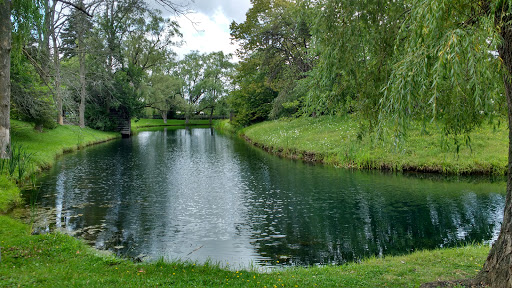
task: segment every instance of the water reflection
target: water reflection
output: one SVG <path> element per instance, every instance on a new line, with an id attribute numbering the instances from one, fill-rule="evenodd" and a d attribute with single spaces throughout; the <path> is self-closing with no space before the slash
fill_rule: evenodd
<path id="1" fill-rule="evenodd" d="M 249 267 L 252 263 L 262 265 L 310 265 L 354 261 L 368 256 L 400 254 L 414 250 L 457 245 L 461 243 L 491 241 L 497 233 L 503 209 L 505 185 L 503 181 L 443 180 L 374 172 L 355 172 L 276 158 L 251 147 L 240 141 L 217 134 L 209 129 L 166 130 L 143 132 L 134 137 L 86 149 L 62 158 L 44 180 L 42 205 L 47 209 L 41 225 L 43 230 L 55 227 L 84 238 L 96 247 L 114 251 L 119 254 L 142 259 L 190 260 L 204 262 L 209 260 L 234 267 Z"/>

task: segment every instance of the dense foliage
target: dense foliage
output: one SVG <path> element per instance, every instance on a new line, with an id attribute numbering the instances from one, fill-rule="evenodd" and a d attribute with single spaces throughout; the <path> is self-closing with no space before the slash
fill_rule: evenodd
<path id="1" fill-rule="evenodd" d="M 363 131 L 377 130 L 380 140 L 392 135 L 398 140 L 407 133 L 413 120 L 423 124 L 423 133 L 428 134 L 427 123 L 431 122 L 442 127 L 444 136 L 453 136 L 457 154 L 462 143 L 471 144 L 470 133 L 487 120 L 491 122 L 507 114 L 512 118 L 512 0 L 459 1 L 441 0 L 348 1 L 344 0 L 252 0 L 253 7 L 249 10 L 245 23 L 232 23 L 232 38 L 241 44 L 238 89 L 232 96 L 232 103 L 253 103 L 241 107 L 236 120 L 241 126 L 262 119 L 252 115 L 263 114 L 265 118 L 285 115 L 274 111 L 298 111 L 295 115 L 316 116 L 320 114 L 354 114 L 368 125 Z M 494 287 L 510 287 L 512 280 L 510 269 L 511 255 L 505 251 L 512 249 L 512 225 L 511 202 L 507 200 L 502 229 L 474 285 L 484 284 Z M 507 199 L 512 198 L 512 159 L 509 159 L 508 174 Z M 274 91 L 267 97 L 258 97 L 266 88 Z M 272 105 L 266 112 L 260 109 Z M 509 147 L 509 156 L 512 152 L 512 141 Z"/>
<path id="2" fill-rule="evenodd" d="M 173 48 L 180 44 L 181 35 L 177 21 L 164 17 L 144 0 L 123 0 L 89 1 L 85 0 L 63 1 L 16 1 L 12 13 L 13 47 L 11 71 L 12 101 L 11 113 L 13 118 L 34 122 L 37 128 L 47 127 L 52 128 L 56 124 L 71 123 L 103 130 L 113 130 L 117 128 L 119 119 L 137 118 L 145 113 L 160 115 L 165 119 L 170 112 L 189 111 L 191 115 L 207 109 L 211 114 L 223 96 L 228 94 L 230 74 L 234 64 L 230 62 L 231 56 L 218 52 L 207 54 L 192 53 L 179 62 Z M 184 69 L 194 57 L 198 59 L 195 73 L 198 73 L 197 83 L 191 83 Z M 179 15 L 185 7 L 166 0 L 161 0 L 162 9 L 169 8 Z M 31 31 L 25 27 L 38 27 Z"/>
<path id="3" fill-rule="evenodd" d="M 504 98 L 497 49 L 498 38 L 493 29 L 494 21 L 488 17 L 477 20 L 481 0 L 471 4 L 446 1 L 356 1 L 322 0 L 318 1 L 252 0 L 253 7 L 248 11 L 245 22 L 231 24 L 231 37 L 242 46 L 237 54 L 241 59 L 236 79 L 237 87 L 230 100 L 237 115 L 235 123 L 242 125 L 277 117 L 357 114 L 372 130 L 393 119 L 397 125 L 397 136 L 406 132 L 404 119 L 416 119 L 427 122 L 435 119 L 444 125 L 446 134 L 466 135 L 484 120 L 504 113 Z"/>

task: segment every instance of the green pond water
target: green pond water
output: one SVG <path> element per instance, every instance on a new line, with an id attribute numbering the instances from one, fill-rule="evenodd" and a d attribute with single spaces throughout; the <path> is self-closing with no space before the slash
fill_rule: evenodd
<path id="1" fill-rule="evenodd" d="M 238 139 L 218 134 L 211 129 L 161 129 L 156 131 L 141 132 L 129 139 L 122 139 L 85 149 L 62 157 L 41 182 L 37 228 L 39 232 L 58 230 L 83 238 L 95 247 L 110 250 L 119 255 L 146 260 L 160 259 L 219 263 L 234 268 L 337 264 L 359 260 L 366 257 L 402 254 L 416 250 L 455 246 L 475 242 L 491 243 L 498 235 L 505 198 L 505 179 L 447 177 L 432 175 L 353 171 L 283 159 L 267 154 Z"/>

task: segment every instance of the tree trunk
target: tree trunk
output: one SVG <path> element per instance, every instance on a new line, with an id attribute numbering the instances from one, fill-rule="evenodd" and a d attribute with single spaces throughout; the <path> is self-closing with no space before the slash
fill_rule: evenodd
<path id="1" fill-rule="evenodd" d="M 54 53 L 54 66 L 55 70 L 54 89 L 55 91 L 54 100 L 56 103 L 58 115 L 57 117 L 57 121 L 59 125 L 63 125 L 64 123 L 63 118 L 64 120 L 63 111 L 63 103 L 61 87 L 61 74 L 60 67 L 59 50 L 57 46 L 57 39 L 55 35 L 53 35 L 54 49 L 53 47 Z"/>
<path id="2" fill-rule="evenodd" d="M 161 111 L 161 113 L 164 124 L 167 124 L 167 111 Z"/>
<path id="3" fill-rule="evenodd" d="M 500 29 L 500 33 L 503 40 L 498 50 L 501 58 L 506 69 L 506 74 L 504 77 L 505 91 L 508 109 L 509 133 L 508 168 L 507 183 L 507 193 L 503 221 L 498 239 L 496 240 L 491 249 L 482 269 L 475 279 L 479 283 L 483 283 L 492 287 L 512 287 L 512 204 L 511 200 L 512 194 L 512 80 L 511 76 L 512 68 L 512 30 L 511 17 L 507 15 L 505 20 L 497 15 L 496 19 L 500 19 L 501 23 L 497 25 Z"/>
<path id="4" fill-rule="evenodd" d="M 80 94 L 79 115 L 79 126 L 84 129 L 85 125 L 85 105 L 86 97 L 85 62 L 85 47 L 84 43 L 85 31 L 85 23 L 79 23 L 78 34 L 78 48 L 79 64 L 80 66 L 79 71 L 79 75 L 81 90 Z M 80 3 L 81 7 L 83 7 L 83 3 L 81 0 Z M 81 15 L 82 20 L 85 16 Z"/>
<path id="5" fill-rule="evenodd" d="M 10 93 L 11 89 L 10 82 L 10 62 L 11 40 L 11 13 L 10 0 L 0 0 L 0 158 L 4 159 L 9 158 L 10 142 Z"/>
<path id="6" fill-rule="evenodd" d="M 49 0 L 43 0 L 44 10 L 44 18 L 42 36 L 43 37 L 40 49 L 40 63 L 42 71 L 41 77 L 43 78 L 45 83 L 49 83 L 50 75 L 50 41 L 51 25 L 54 19 L 51 17 L 53 14 L 50 9 Z"/>
<path id="7" fill-rule="evenodd" d="M 214 109 L 214 107 L 212 107 L 210 113 L 209 124 L 212 125 L 212 121 Z"/>
<path id="8" fill-rule="evenodd" d="M 79 74 L 81 89 L 80 95 L 79 114 L 79 126 L 82 128 L 86 127 L 85 126 L 85 111 L 86 91 L 85 70 L 85 58 L 82 51 L 79 54 L 80 70 Z"/>
<path id="9" fill-rule="evenodd" d="M 53 46 L 54 78 L 54 100 L 56 104 L 58 114 L 57 118 L 57 122 L 59 125 L 63 125 L 63 104 L 61 90 L 61 80 L 60 61 L 59 50 L 57 38 L 57 30 L 55 26 L 57 19 L 55 19 L 56 7 L 57 1 L 54 1 L 52 6 L 51 19 L 51 34 Z"/>

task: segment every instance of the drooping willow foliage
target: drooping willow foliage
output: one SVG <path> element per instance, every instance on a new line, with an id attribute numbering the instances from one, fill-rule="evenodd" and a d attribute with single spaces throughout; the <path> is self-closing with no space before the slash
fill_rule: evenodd
<path id="1" fill-rule="evenodd" d="M 390 121 L 396 129 L 397 134 L 405 133 L 408 121 L 414 119 L 426 122 L 434 119 L 443 125 L 446 134 L 464 135 L 468 133 L 483 121 L 504 113 L 504 101 L 501 64 L 497 52 L 499 39 L 490 8 L 485 8 L 487 1 L 414 1 L 408 0 L 386 1 L 369 0 L 361 1 L 327 0 L 312 1 L 252 0 L 253 6 L 244 23 L 232 25 L 232 38 L 242 44 L 240 55 L 243 64 L 239 66 L 239 77 L 243 78 L 253 73 L 260 74 L 264 85 L 275 92 L 275 97 L 254 107 L 269 107 L 267 117 L 294 116 L 313 116 L 327 114 L 342 115 L 353 112 L 369 123 L 370 127 L 389 127 Z M 297 47 L 297 43 L 302 43 L 300 54 L 284 53 L 287 47 Z M 301 70 L 297 58 L 306 61 L 309 69 Z M 236 95 L 245 95 L 244 86 L 240 85 Z M 242 71 L 250 66 L 253 71 Z M 263 37 L 271 35 L 279 39 Z M 251 114 L 245 110 L 244 115 Z"/>
<path id="2" fill-rule="evenodd" d="M 456 1 L 437 0 L 433 1 L 417 1 L 411 9 L 403 23 L 396 41 L 393 68 L 380 103 L 380 122 L 393 121 L 399 133 L 405 132 L 408 120 L 416 118 L 437 119 L 442 122 L 446 133 L 454 135 L 467 134 L 485 119 L 491 119 L 496 115 L 503 114 L 506 106 L 504 96 L 501 63 L 497 50 L 500 41 L 495 28 L 493 17 L 471 18 L 483 10 L 478 1 Z"/>
<path id="3" fill-rule="evenodd" d="M 315 112 L 319 114 L 326 113 L 343 114 L 357 111 L 371 119 L 375 119 L 381 90 L 386 83 L 390 73 L 395 40 L 406 9 L 405 1 L 341 1 L 325 0 L 318 2 L 313 8 L 316 12 L 312 31 L 314 40 L 314 52 L 318 55 L 316 64 L 311 75 L 311 88 L 306 95 L 304 111 L 309 114 Z"/>

